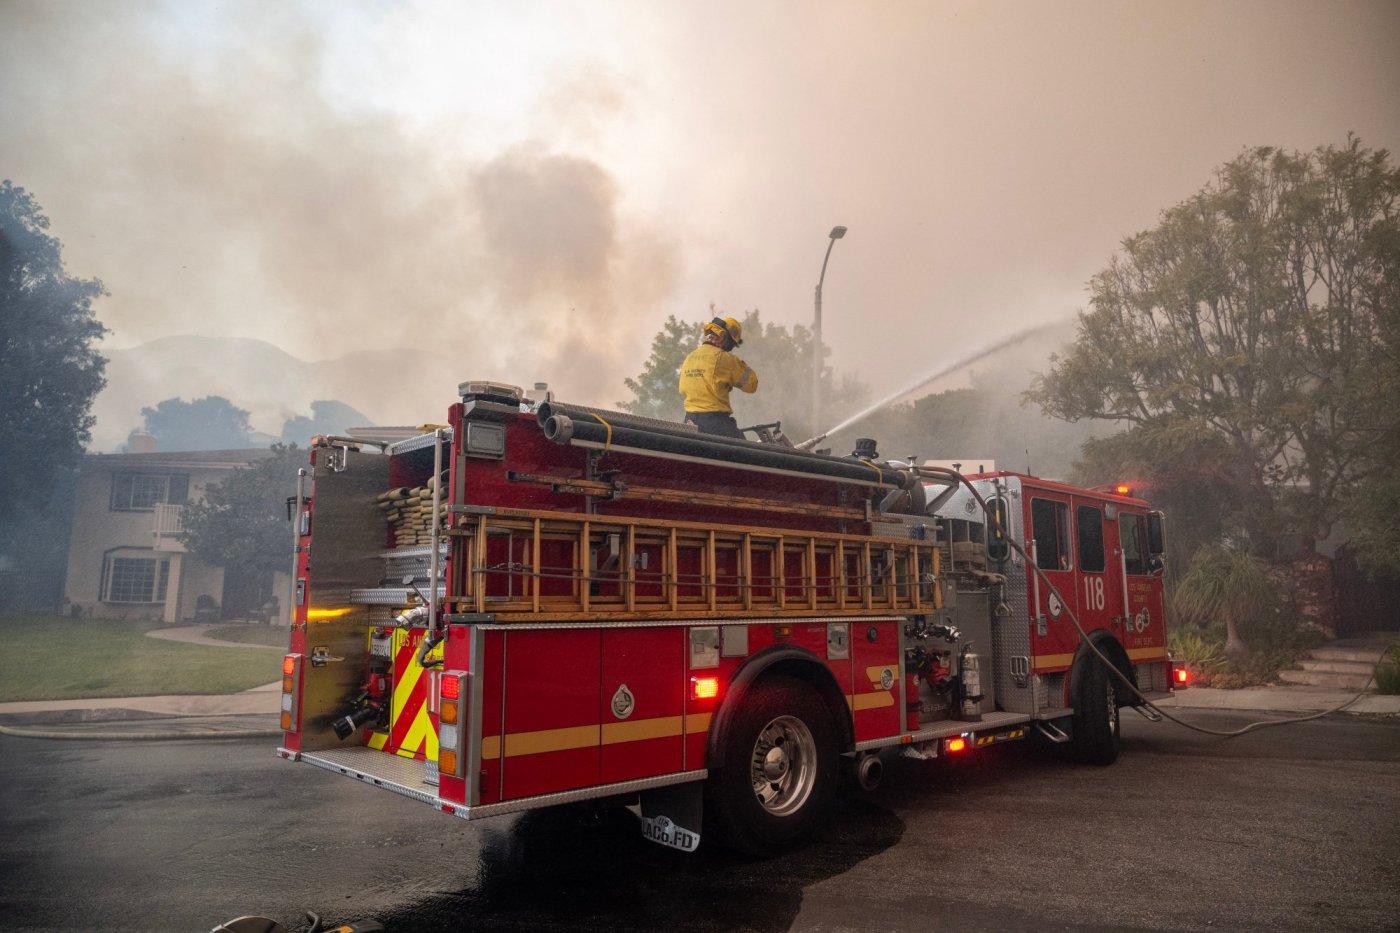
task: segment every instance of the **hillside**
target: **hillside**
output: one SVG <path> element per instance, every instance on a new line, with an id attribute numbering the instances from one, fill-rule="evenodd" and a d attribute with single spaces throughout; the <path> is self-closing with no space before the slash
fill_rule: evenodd
<path id="1" fill-rule="evenodd" d="M 286 419 L 309 415 L 314 400 L 336 399 L 364 413 L 376 423 L 417 423 L 442 419 L 459 383 L 474 374 L 458 373 L 449 359 L 420 349 L 361 352 L 334 359 L 310 362 L 296 358 L 264 340 L 174 335 L 127 349 L 106 349 L 108 385 L 97 398 L 93 409 L 96 419 L 91 450 L 114 452 L 126 442 L 129 431 L 142 425 L 141 409 L 173 397 L 189 400 L 210 395 L 222 396 L 250 413 L 250 422 L 256 432 L 278 436 Z"/>

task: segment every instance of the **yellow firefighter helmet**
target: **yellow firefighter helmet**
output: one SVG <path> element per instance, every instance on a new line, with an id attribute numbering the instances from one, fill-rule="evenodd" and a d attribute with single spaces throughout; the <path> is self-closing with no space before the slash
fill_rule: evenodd
<path id="1" fill-rule="evenodd" d="M 730 317 L 724 318 L 716 317 L 702 327 L 705 335 L 714 334 L 728 337 L 736 347 L 742 344 L 742 324 L 734 318 Z"/>

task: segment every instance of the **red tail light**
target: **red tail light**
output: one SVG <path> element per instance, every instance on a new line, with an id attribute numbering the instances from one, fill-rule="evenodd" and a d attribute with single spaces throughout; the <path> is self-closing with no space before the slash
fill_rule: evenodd
<path id="1" fill-rule="evenodd" d="M 691 677 L 693 699 L 710 699 L 716 697 L 719 691 L 719 679 L 711 677 L 701 678 Z"/>

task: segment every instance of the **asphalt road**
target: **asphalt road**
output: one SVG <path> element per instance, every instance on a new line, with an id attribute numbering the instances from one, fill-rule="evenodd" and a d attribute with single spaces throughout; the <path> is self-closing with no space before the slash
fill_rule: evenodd
<path id="1" fill-rule="evenodd" d="M 375 915 L 394 933 L 445 930 L 1367 930 L 1400 930 L 1400 720 L 1339 716 L 1222 741 L 1127 716 L 1123 758 L 1107 769 L 1064 764 L 1025 746 L 1001 746 L 955 762 L 892 761 L 879 791 L 846 797 L 821 841 L 783 860 L 753 861 L 704 850 L 690 857 L 642 841 L 630 812 L 545 811 L 470 824 L 315 768 L 280 762 L 266 740 L 140 743 L 36 740 L 0 736 L 0 930 L 207 931 L 219 921 L 254 912 L 292 923 L 307 906 L 338 920 Z M 1220 727 L 1243 723 L 1245 714 L 1191 712 L 1188 720 Z"/>

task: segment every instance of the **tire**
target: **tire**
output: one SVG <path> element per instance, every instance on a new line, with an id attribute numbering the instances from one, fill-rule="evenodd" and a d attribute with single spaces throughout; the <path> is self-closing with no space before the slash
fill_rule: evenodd
<path id="1" fill-rule="evenodd" d="M 1116 679 L 1097 657 L 1091 655 L 1084 660 L 1089 665 L 1080 681 L 1072 724 L 1073 729 L 1070 750 L 1074 758 L 1083 762 L 1100 765 L 1112 764 L 1118 758 L 1120 734 L 1120 710 L 1117 700 Z"/>
<path id="2" fill-rule="evenodd" d="M 705 831 L 726 846 L 752 855 L 771 856 L 805 843 L 818 830 L 831 806 L 838 779 L 838 760 L 835 731 L 830 714 L 813 687 L 795 678 L 773 676 L 762 680 L 740 699 L 741 705 L 724 738 L 724 766 L 711 774 L 706 786 Z"/>

